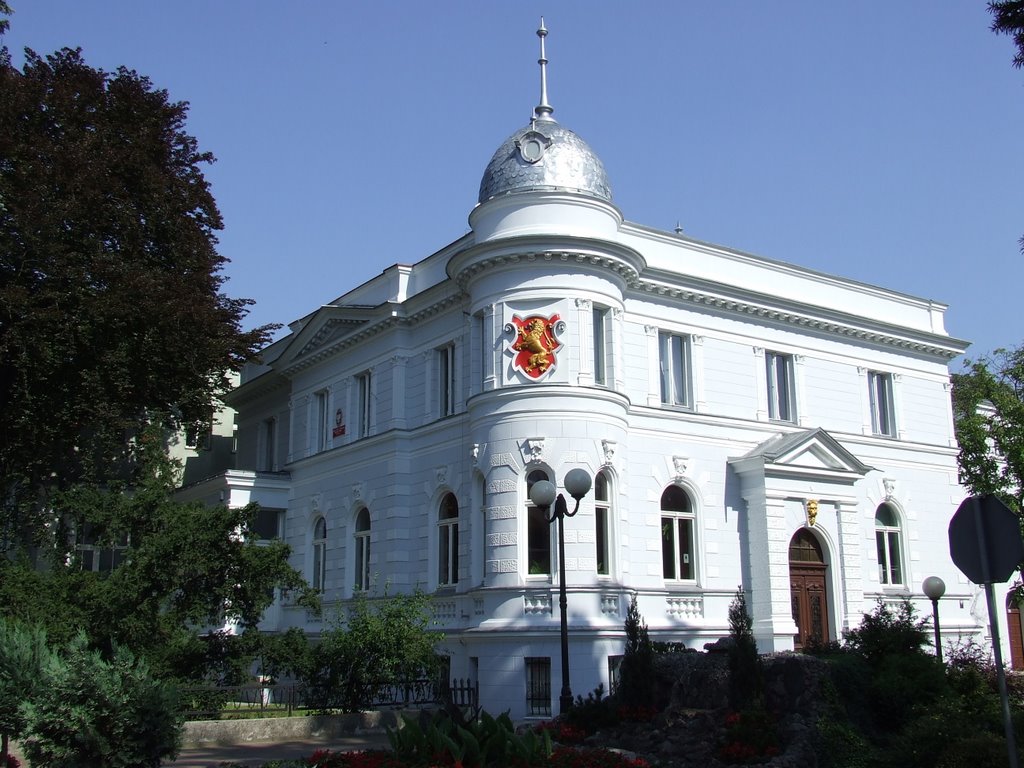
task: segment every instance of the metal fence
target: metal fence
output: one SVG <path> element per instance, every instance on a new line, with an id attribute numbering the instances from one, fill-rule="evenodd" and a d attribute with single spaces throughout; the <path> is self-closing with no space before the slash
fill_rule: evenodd
<path id="1" fill-rule="evenodd" d="M 316 703 L 311 701 L 309 688 L 303 684 L 266 684 L 254 683 L 240 686 L 189 686 L 180 688 L 182 713 L 189 720 L 212 719 L 237 719 L 291 714 L 312 707 L 322 709 L 326 708 L 322 700 Z M 374 686 L 368 709 L 436 707 L 448 703 L 459 707 L 476 708 L 479 702 L 479 683 L 468 680 L 453 679 L 447 687 L 435 680 L 423 678 L 397 683 L 384 683 Z"/>

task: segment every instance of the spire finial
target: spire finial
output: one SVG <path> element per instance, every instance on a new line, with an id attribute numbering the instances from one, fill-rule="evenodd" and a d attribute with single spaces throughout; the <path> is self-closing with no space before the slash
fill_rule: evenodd
<path id="1" fill-rule="evenodd" d="M 548 33 L 544 23 L 543 17 L 541 17 L 540 26 L 536 33 L 540 40 L 540 58 L 537 60 L 541 70 L 541 91 L 540 102 L 535 109 L 534 115 L 535 119 L 544 120 L 552 120 L 553 109 L 548 102 L 547 89 L 547 73 L 546 69 L 548 61 L 545 52 L 545 39 Z"/>

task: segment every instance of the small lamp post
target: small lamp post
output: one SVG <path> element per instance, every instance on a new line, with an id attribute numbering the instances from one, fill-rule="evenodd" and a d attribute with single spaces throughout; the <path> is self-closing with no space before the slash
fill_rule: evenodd
<path id="1" fill-rule="evenodd" d="M 933 607 L 933 620 L 935 639 L 936 653 L 938 661 L 942 663 L 942 652 L 940 632 L 938 601 L 945 594 L 945 583 L 940 577 L 934 576 L 930 576 L 925 579 L 922 585 L 923 592 L 931 600 Z"/>
<path id="2" fill-rule="evenodd" d="M 576 502 L 572 512 L 567 511 L 567 504 L 563 495 L 558 493 L 556 498 L 556 488 L 551 482 L 544 480 L 535 482 L 529 492 L 532 503 L 543 510 L 548 519 L 549 524 L 558 519 L 558 557 L 560 581 L 559 590 L 562 684 L 559 700 L 559 713 L 564 714 L 572 707 L 573 699 L 569 679 L 569 663 L 564 528 L 564 518 L 574 516 L 578 511 L 580 502 L 590 489 L 592 481 L 588 473 L 581 468 L 573 468 L 564 477 L 564 488 Z M 550 513 L 551 504 L 554 503 L 554 512 Z"/>

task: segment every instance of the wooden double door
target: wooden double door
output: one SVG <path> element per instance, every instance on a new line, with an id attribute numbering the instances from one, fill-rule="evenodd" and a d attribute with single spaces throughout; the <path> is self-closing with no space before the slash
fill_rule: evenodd
<path id="1" fill-rule="evenodd" d="M 794 649 L 800 650 L 812 644 L 823 644 L 829 641 L 829 630 L 827 588 L 827 565 L 824 561 L 820 545 L 812 533 L 805 528 L 795 534 L 790 545 L 790 575 L 792 614 L 798 631 L 794 638 Z"/>

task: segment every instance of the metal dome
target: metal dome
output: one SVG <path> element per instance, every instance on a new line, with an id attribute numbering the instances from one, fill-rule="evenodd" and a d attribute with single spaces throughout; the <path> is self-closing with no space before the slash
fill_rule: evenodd
<path id="1" fill-rule="evenodd" d="M 482 177 L 478 199 L 480 203 L 505 194 L 544 190 L 560 190 L 577 192 L 611 202 L 612 197 L 609 182 L 602 162 L 585 141 L 572 131 L 550 118 L 535 119 L 505 140 L 492 157 Z"/>

